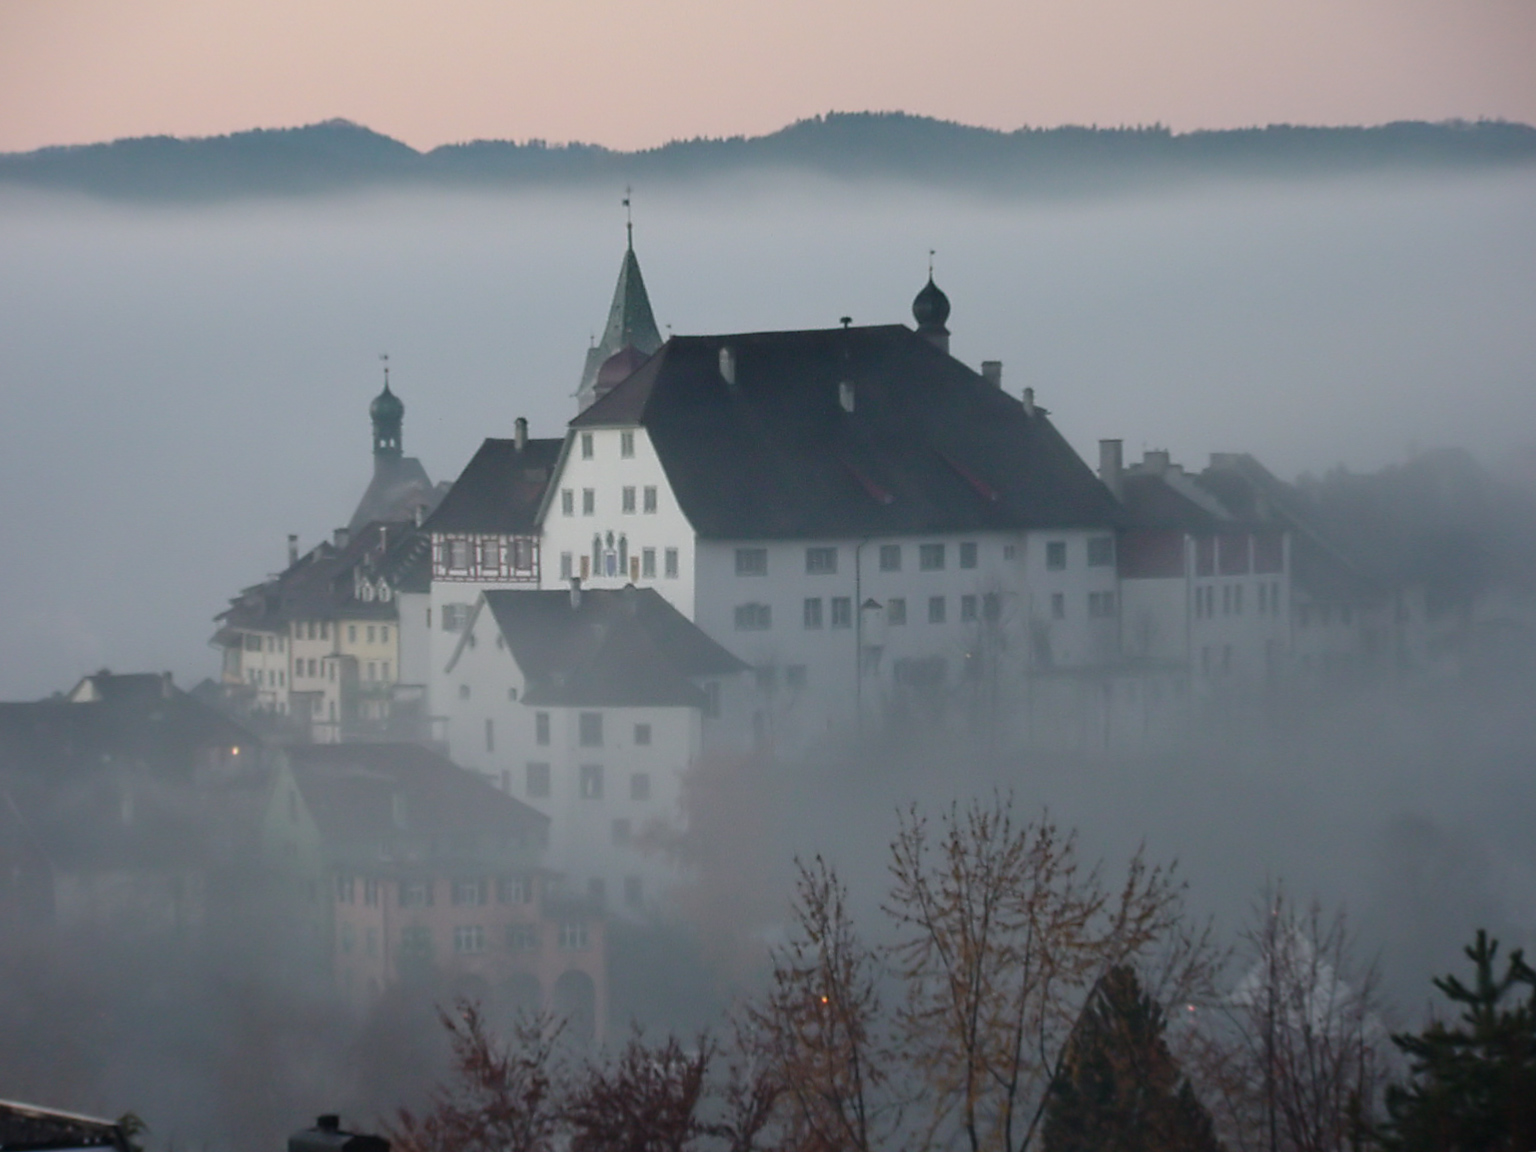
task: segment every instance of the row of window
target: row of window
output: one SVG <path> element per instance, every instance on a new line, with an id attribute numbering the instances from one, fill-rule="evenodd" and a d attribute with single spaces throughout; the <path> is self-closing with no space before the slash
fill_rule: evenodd
<path id="1" fill-rule="evenodd" d="M 403 955 L 416 959 L 430 958 L 433 950 L 432 927 L 424 925 L 408 925 L 401 929 L 400 948 Z M 455 925 L 452 931 L 454 953 L 460 955 L 484 954 L 488 949 L 487 934 L 484 925 Z M 504 939 L 506 950 L 514 952 L 537 951 L 540 943 L 538 925 L 514 924 L 506 926 Z M 591 946 L 587 924 L 579 921 L 567 921 L 560 924 L 557 937 L 558 947 L 564 951 L 585 951 Z M 346 954 L 352 951 L 354 938 L 351 925 L 343 925 L 340 941 L 341 950 Z M 374 954 L 374 929 L 369 929 L 369 956 Z"/>
<path id="2" fill-rule="evenodd" d="M 601 747 L 604 743 L 603 714 L 596 712 L 584 712 L 579 714 L 579 743 L 585 747 Z M 548 745 L 550 741 L 550 721 L 548 712 L 536 712 L 535 717 L 535 741 L 541 745 Z M 649 746 L 652 742 L 652 727 L 650 723 L 636 723 L 633 728 L 633 743 L 637 746 Z M 488 754 L 495 752 L 495 723 L 491 717 L 484 720 L 485 749 Z M 471 693 L 470 684 L 461 684 L 459 690 L 460 699 L 468 699 Z M 508 689 L 509 699 L 516 701 L 516 689 Z"/>
<path id="3" fill-rule="evenodd" d="M 324 678 L 333 683 L 336 679 L 336 663 L 327 663 L 312 658 L 294 660 L 294 680 L 304 677 L 312 679 Z M 382 681 L 387 683 L 391 678 L 391 661 L 370 661 L 362 666 L 365 679 L 370 682 Z"/>
<path id="4" fill-rule="evenodd" d="M 1088 617 L 1094 619 L 1111 619 L 1117 615 L 1117 595 L 1114 591 L 1089 592 L 1087 601 Z M 1066 594 L 1059 592 L 1050 595 L 1050 615 L 1053 620 L 1065 620 L 1068 614 Z"/>
<path id="5" fill-rule="evenodd" d="M 1256 586 L 1257 614 L 1261 617 L 1277 618 L 1284 612 L 1280 582 L 1258 582 Z M 1230 583 L 1221 585 L 1221 598 L 1220 615 L 1225 616 L 1241 616 L 1244 612 L 1244 583 Z M 1194 614 L 1197 619 L 1210 619 L 1216 617 L 1216 585 L 1197 585 L 1194 589 Z"/>
<path id="6" fill-rule="evenodd" d="M 293 624 L 293 635 L 295 640 L 313 640 L 330 641 L 330 632 L 329 621 L 299 621 Z M 367 643 L 388 643 L 390 639 L 390 627 L 386 625 L 370 625 L 363 626 L 363 633 Z M 359 624 L 347 624 L 347 642 L 355 644 L 359 642 Z"/>
<path id="7" fill-rule="evenodd" d="M 638 510 L 646 514 L 655 514 L 658 509 L 658 487 L 649 485 L 641 488 L 634 486 L 623 486 L 620 492 L 620 510 L 622 514 L 635 514 L 637 510 L 637 494 L 639 495 Z M 565 487 L 560 494 L 560 506 L 562 516 L 570 517 L 576 514 L 576 491 Z M 596 488 L 582 488 L 581 493 L 581 515 L 591 516 L 596 514 Z"/>
<path id="8" fill-rule="evenodd" d="M 448 885 L 451 904 L 455 906 L 483 906 L 488 904 L 493 893 L 497 904 L 514 905 L 528 903 L 533 897 L 533 881 L 527 876 L 504 875 L 495 877 L 485 877 L 451 880 Z M 374 878 L 337 875 L 335 879 L 336 903 L 379 906 L 388 882 Z M 396 887 L 397 903 L 404 908 L 433 906 L 438 885 L 433 881 L 401 881 Z"/>
<path id="9" fill-rule="evenodd" d="M 743 547 L 735 549 L 735 574 L 744 577 L 768 576 L 768 549 L 764 547 Z M 805 549 L 805 573 L 815 575 L 837 574 L 838 569 L 838 549 L 834 546 L 814 546 Z M 949 559 L 948 545 L 944 543 L 925 543 L 917 545 L 918 571 L 945 571 Z M 1114 537 L 1102 536 L 1088 539 L 1086 562 L 1089 567 L 1105 567 L 1114 565 Z M 903 571 L 904 549 L 901 544 L 884 544 L 878 548 L 878 569 L 884 573 Z M 1048 569 L 1062 570 L 1068 567 L 1068 541 L 1060 540 L 1046 542 L 1046 565 Z M 978 567 L 979 547 L 976 542 L 961 542 L 956 547 L 958 566 L 962 571 Z M 1003 549 L 1006 560 L 1013 557 L 1014 545 L 1008 545 Z"/>
<path id="10" fill-rule="evenodd" d="M 589 460 L 593 459 L 595 454 L 594 434 L 590 432 L 582 432 L 579 437 L 579 446 L 582 459 Z M 621 431 L 620 436 L 620 457 L 627 459 L 634 457 L 634 433 L 630 431 Z"/>
<path id="11" fill-rule="evenodd" d="M 802 600 L 802 627 L 807 630 L 820 630 L 828 623 L 833 630 L 851 628 L 853 624 L 853 602 L 851 597 L 813 597 Z M 959 597 L 959 619 L 963 624 L 981 620 L 994 622 L 1001 618 L 1001 597 L 995 592 L 980 595 L 966 594 Z M 769 604 L 749 603 L 735 607 L 734 624 L 737 631 L 762 631 L 772 627 L 772 610 Z M 867 609 L 884 612 L 885 622 L 895 627 L 908 624 L 908 605 L 905 597 L 890 597 L 883 606 L 873 602 L 865 605 Z M 945 624 L 948 619 L 949 597 L 933 595 L 926 600 L 927 621 L 932 624 Z M 1113 604 L 1113 593 L 1091 593 L 1090 598 L 1090 614 L 1096 597 L 1108 596 Z"/>
<path id="12" fill-rule="evenodd" d="M 591 556 L 584 554 L 577 558 L 570 552 L 562 552 L 560 558 L 560 578 L 566 582 L 578 575 L 585 581 L 595 575 L 633 580 L 657 578 L 657 549 L 652 547 L 641 548 L 638 555 L 630 556 L 627 537 L 620 536 L 616 544 L 611 540 L 605 543 L 600 537 L 595 537 Z M 680 571 L 679 551 L 676 547 L 662 550 L 664 578 L 677 579 Z"/>
<path id="13" fill-rule="evenodd" d="M 531 571 L 535 564 L 535 540 L 527 536 L 489 537 L 473 541 L 466 539 L 453 539 L 446 542 L 443 561 L 449 571 L 467 572 L 474 566 L 499 572 L 505 569 L 521 572 Z M 472 565 L 472 557 L 478 562 Z"/>
<path id="14" fill-rule="evenodd" d="M 525 794 L 532 799 L 548 799 L 552 793 L 552 772 L 550 762 L 532 761 L 525 765 Z M 605 784 L 604 766 L 596 764 L 583 764 L 578 769 L 578 793 L 581 799 L 603 799 Z M 652 794 L 650 773 L 634 772 L 629 775 L 629 798 L 633 801 L 649 801 Z M 508 774 L 503 774 L 504 790 L 509 782 Z"/>

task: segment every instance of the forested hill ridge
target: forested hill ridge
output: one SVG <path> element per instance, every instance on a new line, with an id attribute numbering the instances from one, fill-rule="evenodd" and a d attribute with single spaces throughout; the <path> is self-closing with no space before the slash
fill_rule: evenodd
<path id="1" fill-rule="evenodd" d="M 625 153 L 594 145 L 479 141 L 422 151 L 342 119 L 309 126 L 190 139 L 157 136 L 0 155 L 0 183 L 79 192 L 117 199 L 197 199 L 302 194 L 386 186 L 479 189 L 709 178 L 756 171 L 800 172 L 838 179 L 877 179 L 1028 194 L 1112 191 L 1207 177 L 1305 178 L 1359 173 L 1487 170 L 1536 164 L 1536 127 L 1503 121 L 1401 122 L 1373 127 L 1285 127 L 1175 133 L 1162 127 L 1021 129 L 1006 132 L 897 113 L 839 113 L 800 121 L 765 136 L 676 141 L 653 149 Z"/>

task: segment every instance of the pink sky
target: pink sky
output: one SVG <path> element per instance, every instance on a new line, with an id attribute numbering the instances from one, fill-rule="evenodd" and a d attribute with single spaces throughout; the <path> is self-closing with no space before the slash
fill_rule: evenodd
<path id="1" fill-rule="evenodd" d="M 1162 122 L 1178 130 L 1283 122 L 1374 123 L 1400 118 L 1501 117 L 1536 123 L 1536 0 L 670 0 L 0 0 L 0 151 L 154 133 L 198 135 L 346 117 L 421 147 L 472 138 L 583 140 L 632 149 L 690 135 L 758 134 L 827 110 L 901 110 L 998 127 Z"/>

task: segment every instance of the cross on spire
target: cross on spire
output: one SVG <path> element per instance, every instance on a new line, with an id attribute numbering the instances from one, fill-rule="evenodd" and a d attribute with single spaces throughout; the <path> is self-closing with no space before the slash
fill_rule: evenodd
<path id="1" fill-rule="evenodd" d="M 389 354 L 386 352 L 379 354 L 379 358 L 383 362 L 384 384 L 385 389 L 388 390 L 389 380 Z"/>
<path id="2" fill-rule="evenodd" d="M 626 211 L 626 226 L 628 246 L 631 251 L 633 248 L 633 228 L 631 198 L 632 188 L 626 184 L 625 195 L 622 203 Z"/>

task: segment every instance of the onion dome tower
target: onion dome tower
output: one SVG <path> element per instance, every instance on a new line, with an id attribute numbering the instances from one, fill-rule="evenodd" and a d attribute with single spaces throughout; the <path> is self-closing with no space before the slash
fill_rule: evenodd
<path id="1" fill-rule="evenodd" d="M 373 451 L 375 456 L 398 458 L 403 455 L 402 436 L 404 404 L 390 389 L 386 364 L 383 391 L 371 401 L 369 410 L 373 431 Z"/>
<path id="2" fill-rule="evenodd" d="M 942 352 L 948 353 L 950 333 L 945 324 L 950 314 L 951 306 L 946 294 L 935 284 L 931 268 L 928 281 L 913 300 L 912 312 L 917 325 L 917 333 L 927 339 Z"/>
<path id="3" fill-rule="evenodd" d="M 402 429 L 405 404 L 390 388 L 388 363 L 386 359 L 384 388 L 368 405 L 373 437 L 373 476 L 347 527 L 354 537 L 371 522 L 381 520 L 396 521 L 413 519 L 420 509 L 432 510 L 444 493 L 434 487 L 419 460 L 403 455 Z"/>

